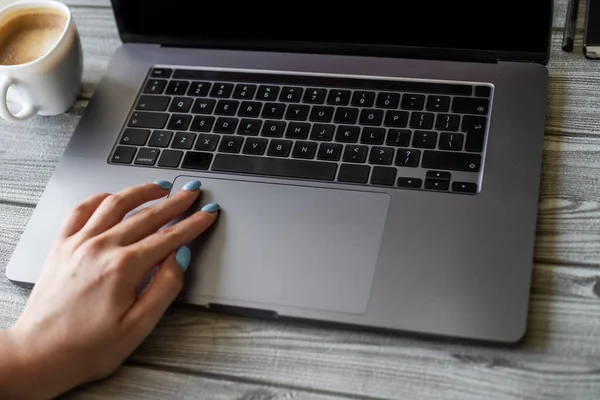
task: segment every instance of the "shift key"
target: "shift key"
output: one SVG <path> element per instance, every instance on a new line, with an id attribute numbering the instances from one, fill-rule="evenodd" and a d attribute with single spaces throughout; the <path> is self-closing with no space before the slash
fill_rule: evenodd
<path id="1" fill-rule="evenodd" d="M 479 172 L 481 167 L 481 162 L 482 158 L 480 154 L 437 151 L 424 151 L 422 159 L 422 167 L 427 169 L 446 170 L 473 172 Z"/>
<path id="2" fill-rule="evenodd" d="M 128 126 L 132 127 L 162 129 L 164 128 L 169 117 L 169 114 L 161 113 L 147 112 L 143 112 L 139 111 L 133 113 L 129 121 Z"/>

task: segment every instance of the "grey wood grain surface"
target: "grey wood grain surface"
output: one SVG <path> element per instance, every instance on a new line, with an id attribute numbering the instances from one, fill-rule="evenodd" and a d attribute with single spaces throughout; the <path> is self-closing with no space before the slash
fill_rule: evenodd
<path id="1" fill-rule="evenodd" d="M 555 7 L 546 132 L 529 330 L 524 343 L 514 348 L 487 347 L 443 341 L 418 339 L 399 335 L 369 333 L 308 324 L 238 318 L 204 313 L 190 307 L 174 305 L 154 332 L 114 377 L 76 390 L 66 397 L 78 399 L 185 399 L 198 398 L 225 399 L 325 399 L 340 398 L 389 399 L 600 399 L 600 169 L 600 64 L 585 60 L 580 53 L 585 5 L 581 3 L 575 54 L 562 53 L 560 49 L 567 0 L 556 0 Z M 29 292 L 7 283 L 3 270 L 40 196 L 114 50 L 120 45 L 109 1 L 105 0 L 69 0 L 82 37 L 85 55 L 84 90 L 70 113 L 54 118 L 37 117 L 23 125 L 0 124 L 0 328 L 10 326 L 21 313 Z"/>

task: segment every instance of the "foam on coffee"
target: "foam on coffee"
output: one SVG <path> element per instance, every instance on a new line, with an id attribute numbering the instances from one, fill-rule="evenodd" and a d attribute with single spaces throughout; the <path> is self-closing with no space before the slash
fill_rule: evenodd
<path id="1" fill-rule="evenodd" d="M 27 63 L 35 60 L 41 57 L 49 51 L 57 41 L 64 30 L 67 20 L 66 16 L 57 12 L 56 10 L 39 8 L 20 13 L 13 16 L 7 16 L 6 21 L 0 27 L 0 65 L 15 65 Z"/>

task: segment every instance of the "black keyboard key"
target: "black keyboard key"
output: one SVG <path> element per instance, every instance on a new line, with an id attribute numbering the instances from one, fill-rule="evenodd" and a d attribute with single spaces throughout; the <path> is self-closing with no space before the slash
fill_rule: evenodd
<path id="1" fill-rule="evenodd" d="M 384 125 L 390 127 L 403 128 L 407 126 L 409 118 L 409 113 L 405 111 L 394 111 L 388 110 L 385 115 Z"/>
<path id="2" fill-rule="evenodd" d="M 129 127 L 160 129 L 164 128 L 166 124 L 170 114 L 147 112 L 138 111 L 140 112 L 134 112 L 131 117 L 128 124 Z"/>
<path id="3" fill-rule="evenodd" d="M 439 149 L 444 150 L 461 151 L 462 149 L 464 138 L 464 134 L 455 133 L 441 132 L 438 147 Z"/>
<path id="4" fill-rule="evenodd" d="M 326 141 L 331 141 L 334 135 L 335 127 L 334 125 L 324 124 L 313 124 L 310 137 L 311 140 Z"/>
<path id="5" fill-rule="evenodd" d="M 425 186 L 424 184 L 425 189 L 436 190 L 444 191 L 448 190 L 449 186 L 449 181 L 445 180 L 431 179 L 426 179 L 425 182 Z"/>
<path id="6" fill-rule="evenodd" d="M 357 126 L 348 126 L 340 125 L 337 129 L 335 140 L 339 142 L 354 143 L 358 142 L 360 134 L 360 128 Z"/>
<path id="7" fill-rule="evenodd" d="M 409 188 L 414 188 L 416 189 L 421 188 L 422 184 L 422 180 L 421 179 L 405 177 L 399 177 L 397 180 L 396 184 L 398 187 Z"/>
<path id="8" fill-rule="evenodd" d="M 374 103 L 375 97 L 375 93 L 368 91 L 354 91 L 351 102 L 351 106 L 364 107 L 372 107 Z"/>
<path id="9" fill-rule="evenodd" d="M 449 110 L 450 102 L 450 97 L 444 96 L 431 95 L 428 96 L 426 108 L 428 112 L 429 111 L 446 112 Z"/>
<path id="10" fill-rule="evenodd" d="M 391 165 L 393 161 L 394 155 L 394 148 L 374 146 L 371 149 L 369 157 L 369 164 L 386 165 Z"/>
<path id="11" fill-rule="evenodd" d="M 429 169 L 436 169 L 456 171 L 479 172 L 481 165 L 481 161 L 482 159 L 480 154 L 436 151 L 424 151 L 422 162 L 422 167 Z"/>
<path id="12" fill-rule="evenodd" d="M 451 178 L 451 173 L 446 171 L 427 171 L 426 174 L 426 178 L 431 179 L 446 180 L 450 180 Z"/>
<path id="13" fill-rule="evenodd" d="M 211 114 L 215 106 L 216 102 L 214 99 L 197 99 L 194 104 L 193 108 L 192 109 L 192 113 L 197 114 Z"/>
<path id="14" fill-rule="evenodd" d="M 286 123 L 282 121 L 265 121 L 261 132 L 261 136 L 270 137 L 282 137 L 285 129 Z"/>
<path id="15" fill-rule="evenodd" d="M 261 85 L 258 89 L 256 97 L 257 100 L 268 101 L 273 101 L 277 99 L 279 91 L 279 87 L 275 86 L 267 85 Z"/>
<path id="16" fill-rule="evenodd" d="M 193 99 L 185 97 L 175 97 L 169 109 L 170 112 L 187 113 L 190 109 L 192 105 Z"/>
<path id="17" fill-rule="evenodd" d="M 425 96 L 417 94 L 405 94 L 402 99 L 401 108 L 411 110 L 422 110 L 424 106 L 425 100 Z"/>
<path id="18" fill-rule="evenodd" d="M 157 164 L 159 167 L 176 168 L 178 167 L 183 156 L 183 152 L 175 150 L 164 150 L 161 154 Z"/>
<path id="19" fill-rule="evenodd" d="M 259 116 L 261 111 L 262 105 L 260 102 L 255 102 L 246 101 L 242 102 L 239 109 L 238 116 L 255 118 Z"/>
<path id="20" fill-rule="evenodd" d="M 172 69 L 164 68 L 154 68 L 152 71 L 150 76 L 153 78 L 168 78 L 170 77 L 172 73 Z"/>
<path id="21" fill-rule="evenodd" d="M 367 183 L 369 177 L 370 171 L 370 167 L 365 165 L 342 164 L 339 173 L 338 177 L 338 181 L 342 182 L 353 183 Z"/>
<path id="22" fill-rule="evenodd" d="M 132 162 L 137 149 L 134 147 L 118 146 L 115 150 L 111 159 L 112 163 L 119 163 L 128 164 Z"/>
<path id="23" fill-rule="evenodd" d="M 360 115 L 359 122 L 361 125 L 365 125 L 378 126 L 382 124 L 384 111 L 377 109 L 362 109 Z"/>
<path id="24" fill-rule="evenodd" d="M 212 151 L 216 150 L 220 137 L 219 135 L 211 134 L 198 134 L 198 139 L 194 148 L 195 150 L 206 151 Z"/>
<path id="25" fill-rule="evenodd" d="M 404 147 L 408 147 L 410 143 L 411 135 L 411 131 L 406 129 L 402 130 L 394 129 L 390 129 L 389 128 L 385 144 L 389 146 Z"/>
<path id="26" fill-rule="evenodd" d="M 192 119 L 192 115 L 178 114 L 173 114 L 170 119 L 168 124 L 167 129 L 174 130 L 187 130 L 190 123 Z"/>
<path id="27" fill-rule="evenodd" d="M 396 182 L 396 176 L 397 172 L 396 168 L 375 166 L 372 171 L 370 183 L 374 185 L 390 186 L 394 186 Z"/>
<path id="28" fill-rule="evenodd" d="M 349 90 L 345 90 L 331 89 L 327 98 L 327 104 L 341 106 L 345 106 L 349 104 L 351 93 Z"/>
<path id="29" fill-rule="evenodd" d="M 283 116 L 286 108 L 286 104 L 274 103 L 265 103 L 261 116 L 262 118 L 275 119 L 281 119 Z"/>
<path id="30" fill-rule="evenodd" d="M 231 134 L 234 133 L 237 126 L 238 120 L 237 118 L 219 117 L 216 121 L 213 131 L 217 133 Z"/>
<path id="31" fill-rule="evenodd" d="M 323 104 L 326 98 L 327 93 L 327 89 L 317 88 L 308 88 L 305 92 L 303 99 L 303 103 L 316 104 Z"/>
<path id="32" fill-rule="evenodd" d="M 317 158 L 320 160 L 335 161 L 339 161 L 341 157 L 342 153 L 343 146 L 339 144 L 329 143 L 322 143 L 319 148 Z"/>
<path id="33" fill-rule="evenodd" d="M 185 81 L 170 81 L 168 85 L 165 93 L 171 95 L 185 95 L 189 85 L 189 82 Z"/>
<path id="34" fill-rule="evenodd" d="M 150 94 L 162 94 L 167 84 L 167 80 L 155 79 L 150 79 L 146 84 L 143 90 L 143 93 Z"/>
<path id="35" fill-rule="evenodd" d="M 244 141 L 243 137 L 237 136 L 223 136 L 220 143 L 218 150 L 219 152 L 234 153 L 239 153 L 241 150 Z"/>
<path id="36" fill-rule="evenodd" d="M 189 130 L 195 131 L 202 132 L 209 132 L 213 126 L 215 121 L 215 117 L 211 116 L 195 116 Z"/>
<path id="37" fill-rule="evenodd" d="M 462 193 L 477 193 L 478 187 L 479 186 L 475 183 L 465 182 L 460 182 L 456 181 L 452 183 L 452 191 Z"/>
<path id="38" fill-rule="evenodd" d="M 395 162 L 395 165 L 399 166 L 408 167 L 418 167 L 421 155 L 421 150 L 409 149 L 402 148 L 397 151 Z"/>
<path id="39" fill-rule="evenodd" d="M 366 161 L 369 148 L 367 146 L 355 145 L 346 145 L 344 150 L 343 157 L 343 162 L 363 163 Z"/>
<path id="40" fill-rule="evenodd" d="M 250 137 L 246 139 L 242 152 L 245 154 L 259 155 L 263 155 L 265 153 L 268 142 L 268 139 Z"/>
<path id="41" fill-rule="evenodd" d="M 295 143 L 292 153 L 292 157 L 295 158 L 311 159 L 315 156 L 317 149 L 318 145 L 314 142 L 303 142 L 299 141 Z"/>
<path id="42" fill-rule="evenodd" d="M 212 88 L 213 89 L 209 92 L 211 97 L 222 98 L 229 98 L 233 90 L 233 84 L 227 83 L 215 83 Z"/>
<path id="43" fill-rule="evenodd" d="M 168 147 L 170 142 L 173 135 L 173 133 L 169 131 L 154 131 L 151 136 L 148 145 L 154 147 Z"/>
<path id="44" fill-rule="evenodd" d="M 291 102 L 295 103 L 300 102 L 302 96 L 303 90 L 301 87 L 292 87 L 286 86 L 281 89 L 281 93 L 279 97 L 279 100 L 285 102 Z"/>
<path id="45" fill-rule="evenodd" d="M 335 114 L 334 122 L 344 124 L 355 124 L 357 120 L 359 113 L 359 108 L 338 107 Z"/>
<path id="46" fill-rule="evenodd" d="M 237 133 L 243 135 L 254 136 L 258 135 L 263 121 L 256 119 L 242 119 L 239 124 Z"/>
<path id="47" fill-rule="evenodd" d="M 204 170 L 208 170 L 213 157 L 211 153 L 188 151 L 185 155 L 184 159 L 182 163 L 181 168 L 187 169 Z"/>
<path id="48" fill-rule="evenodd" d="M 379 128 L 365 127 L 362 131 L 361 139 L 361 143 L 368 144 L 383 144 L 385 139 L 386 130 L 383 128 Z"/>
<path id="49" fill-rule="evenodd" d="M 469 114 L 473 114 L 486 115 L 489 110 L 489 99 L 470 97 L 472 98 L 460 97 L 454 97 L 452 104 L 452 110 L 454 113 Z"/>
<path id="50" fill-rule="evenodd" d="M 334 163 L 292 159 L 273 158 L 246 156 L 240 156 L 224 154 L 217 154 L 211 170 L 220 172 L 241 173 L 260 175 L 307 179 L 322 180 L 329 181 L 334 180 L 338 165 Z"/>
<path id="51" fill-rule="evenodd" d="M 134 160 L 134 164 L 138 165 L 153 166 L 156 162 L 160 153 L 160 150 L 152 148 L 140 148 Z"/>
<path id="52" fill-rule="evenodd" d="M 310 107 L 306 105 L 294 104 L 290 104 L 287 109 L 285 116 L 286 119 L 290 120 L 299 121 L 303 121 L 307 119 L 309 113 Z"/>
<path id="53" fill-rule="evenodd" d="M 439 130 L 450 131 L 458 131 L 460 124 L 460 115 L 444 114 L 438 114 L 436 120 L 435 129 Z"/>
<path id="54" fill-rule="evenodd" d="M 149 111 L 165 111 L 167 108 L 170 101 L 170 97 L 166 96 L 156 96 L 142 95 L 139 99 L 136 106 L 136 110 Z"/>
<path id="55" fill-rule="evenodd" d="M 297 122 L 290 122 L 288 125 L 285 136 L 291 139 L 306 139 L 310 132 L 311 126 L 309 123 Z"/>
<path id="56" fill-rule="evenodd" d="M 211 83 L 207 82 L 193 81 L 195 82 L 192 82 L 188 90 L 187 94 L 188 96 L 199 97 L 204 97 L 208 96 L 211 85 Z"/>
<path id="57" fill-rule="evenodd" d="M 410 128 L 423 129 L 432 129 L 434 122 L 434 113 L 417 112 L 413 112 L 411 116 L 410 123 Z"/>
<path id="58" fill-rule="evenodd" d="M 323 122 L 328 123 L 332 120 L 334 112 L 334 107 L 324 106 L 313 106 L 309 117 L 311 121 L 316 122 Z"/>
<path id="59" fill-rule="evenodd" d="M 253 99 L 254 95 L 256 91 L 257 87 L 256 85 L 241 84 L 237 84 L 233 93 L 233 98 L 236 99 Z"/>
<path id="60" fill-rule="evenodd" d="M 129 128 L 125 130 L 120 141 L 121 144 L 130 145 L 141 146 L 145 145 L 148 138 L 150 134 L 150 130 L 140 129 L 133 129 Z"/>
<path id="61" fill-rule="evenodd" d="M 401 94 L 397 93 L 385 92 L 381 92 L 377 95 L 376 106 L 380 108 L 393 108 L 391 109 L 398 108 L 400 101 Z"/>
<path id="62" fill-rule="evenodd" d="M 479 152 L 483 151 L 487 121 L 486 117 L 476 116 L 471 116 L 465 115 L 463 118 L 461 130 L 467 134 L 465 146 L 465 150 L 471 152 Z"/>
<path id="63" fill-rule="evenodd" d="M 170 147 L 177 149 L 191 149 L 194 143 L 197 134 L 190 132 L 177 132 Z"/>
<path id="64" fill-rule="evenodd" d="M 238 106 L 239 106 L 239 102 L 235 100 L 219 100 L 215 109 L 214 114 L 217 115 L 223 115 L 232 116 L 236 114 Z"/>
<path id="65" fill-rule="evenodd" d="M 416 148 L 424 148 L 433 149 L 436 147 L 437 139 L 437 132 L 433 131 L 420 131 L 418 130 L 414 132 L 412 146 Z"/>
<path id="66" fill-rule="evenodd" d="M 491 87 L 487 86 L 478 86 L 476 87 L 475 88 L 475 93 L 474 93 L 476 97 L 490 97 L 491 93 Z"/>

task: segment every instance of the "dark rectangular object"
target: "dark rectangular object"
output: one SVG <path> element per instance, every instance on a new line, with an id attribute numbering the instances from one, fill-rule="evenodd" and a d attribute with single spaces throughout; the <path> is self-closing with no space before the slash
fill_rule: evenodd
<path id="1" fill-rule="evenodd" d="M 586 8 L 586 16 L 584 30 L 583 52 L 586 58 L 594 60 L 600 59 L 600 0 L 588 0 Z"/>

